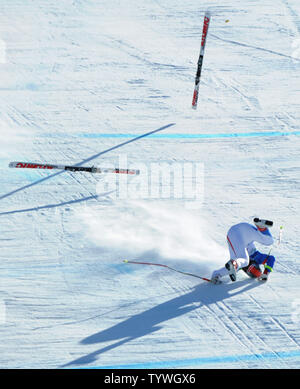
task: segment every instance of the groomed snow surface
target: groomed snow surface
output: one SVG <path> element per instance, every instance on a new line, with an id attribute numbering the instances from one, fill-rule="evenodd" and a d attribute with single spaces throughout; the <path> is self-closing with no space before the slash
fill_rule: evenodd
<path id="1" fill-rule="evenodd" d="M 237 368 L 298 368 L 300 361 L 300 309 L 299 216 L 300 202 L 299 167 L 299 138 L 300 4 L 298 0 L 191 1 L 167 0 L 47 0 L 2 0 L 0 5 L 1 73 L 0 147 L 0 294 L 1 368 Z M 272 231 L 277 242 L 271 250 L 277 262 L 268 282 L 262 285 L 239 272 L 235 284 L 227 278 L 219 286 L 160 267 L 122 263 L 126 259 L 160 263 L 205 277 L 228 260 L 226 233 L 231 225 L 241 221 L 250 222 L 254 216 L 274 220 Z M 35 162 L 107 167 L 128 167 L 142 170 L 140 175 L 119 181 L 112 175 L 7 168 L 10 161 Z M 212 13 L 202 71 L 198 109 L 192 110 L 191 105 L 204 13 L 208 7 Z M 172 123 L 167 129 L 117 148 L 122 143 Z M 277 241 L 280 226 L 284 227 L 280 246 Z M 270 248 L 258 247 L 267 254 Z"/>

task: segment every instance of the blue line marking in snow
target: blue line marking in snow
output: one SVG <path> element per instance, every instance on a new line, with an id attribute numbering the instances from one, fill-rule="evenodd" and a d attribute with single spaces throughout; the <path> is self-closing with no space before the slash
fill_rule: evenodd
<path id="1" fill-rule="evenodd" d="M 207 357 L 188 359 L 180 360 L 166 361 L 142 363 L 130 364 L 110 365 L 106 365 L 99 367 L 86 367 L 89 369 L 147 369 L 170 368 L 177 368 L 191 366 L 197 366 L 209 364 L 224 363 L 231 363 L 243 361 L 261 361 L 273 359 L 298 358 L 300 357 L 300 350 L 291 351 L 271 352 L 260 354 L 253 354 L 237 355 L 223 356 Z"/>
<path id="2" fill-rule="evenodd" d="M 261 137 L 265 137 L 288 136 L 293 135 L 300 136 L 300 131 L 257 131 L 255 132 L 233 133 L 200 134 L 202 133 L 192 134 L 177 133 L 171 134 L 155 134 L 149 135 L 149 138 L 178 139 L 213 139 L 224 138 Z M 72 134 L 72 136 L 86 138 L 132 138 L 137 136 L 137 134 L 123 133 L 80 133 L 76 134 Z M 52 137 L 65 137 L 69 135 L 64 134 L 44 134 L 41 136 Z"/>
<path id="3" fill-rule="evenodd" d="M 37 170 L 38 171 L 26 171 L 22 169 L 23 170 L 19 169 L 15 173 L 19 174 L 17 175 L 23 178 L 21 179 L 27 179 L 27 181 L 31 182 L 35 182 L 37 179 L 41 177 L 41 172 L 45 172 L 45 170 L 41 171 Z M 48 172 L 49 174 L 49 171 Z"/>

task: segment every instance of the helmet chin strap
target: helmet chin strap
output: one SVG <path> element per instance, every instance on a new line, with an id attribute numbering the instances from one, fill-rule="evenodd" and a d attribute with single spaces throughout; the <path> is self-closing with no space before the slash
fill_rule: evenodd
<path id="1" fill-rule="evenodd" d="M 257 227 L 259 231 L 264 231 L 268 228 L 264 227 L 261 227 L 257 225 L 255 226 Z"/>

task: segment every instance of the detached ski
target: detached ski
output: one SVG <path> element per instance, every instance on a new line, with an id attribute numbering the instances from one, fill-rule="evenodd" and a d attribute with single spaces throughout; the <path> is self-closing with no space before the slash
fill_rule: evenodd
<path id="1" fill-rule="evenodd" d="M 209 25 L 211 17 L 210 11 L 206 11 L 204 18 L 204 20 L 202 36 L 201 44 L 200 53 L 197 65 L 197 70 L 195 80 L 195 84 L 193 97 L 192 104 L 192 108 L 195 109 L 197 108 L 198 97 L 199 91 L 199 86 L 200 80 L 203 61 L 204 53 Z"/>
<path id="2" fill-rule="evenodd" d="M 77 166 L 57 165 L 51 164 L 43 164 L 28 162 L 10 162 L 9 165 L 10 168 L 20 168 L 39 169 L 43 169 L 48 170 L 57 169 L 75 172 L 79 172 L 102 173 L 109 173 L 124 174 L 137 175 L 141 172 L 139 170 L 131 169 L 106 168 L 91 167 Z"/>
<path id="3" fill-rule="evenodd" d="M 204 277 L 191 273 L 181 271 L 173 268 L 167 265 L 163 264 L 148 262 L 143 262 L 127 260 L 123 260 L 124 263 L 136 264 L 147 265 L 152 265 L 167 268 L 174 271 L 182 274 L 199 278 L 208 282 L 213 282 L 209 279 Z"/>

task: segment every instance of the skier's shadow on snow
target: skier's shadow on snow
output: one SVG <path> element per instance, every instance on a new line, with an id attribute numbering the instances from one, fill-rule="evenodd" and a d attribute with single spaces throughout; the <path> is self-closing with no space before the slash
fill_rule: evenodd
<path id="1" fill-rule="evenodd" d="M 97 361 L 99 355 L 133 340 L 155 332 L 159 330 L 163 327 L 163 322 L 180 316 L 197 309 L 201 309 L 202 306 L 208 306 L 215 303 L 248 291 L 258 286 L 260 282 L 250 279 L 244 279 L 244 280 L 217 285 L 213 285 L 206 283 L 201 284 L 195 287 L 188 293 L 174 298 L 147 310 L 137 314 L 109 328 L 83 339 L 80 343 L 86 345 L 98 344 L 103 342 L 118 341 L 68 363 L 61 367 L 67 367 L 73 365 L 80 365 L 89 364 Z"/>

